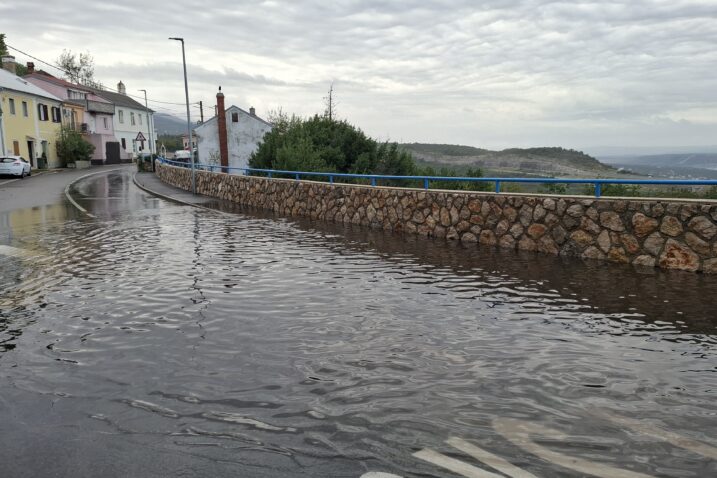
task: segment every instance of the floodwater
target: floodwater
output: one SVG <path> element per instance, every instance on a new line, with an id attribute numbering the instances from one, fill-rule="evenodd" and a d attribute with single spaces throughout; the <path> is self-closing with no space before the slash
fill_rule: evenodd
<path id="1" fill-rule="evenodd" d="M 214 212 L 168 203 L 136 189 L 127 170 L 92 176 L 79 182 L 72 196 L 96 217 L 86 217 L 68 203 L 12 213 L 0 219 L 0 471 L 2 477 L 85 476 L 233 476 L 281 476 L 358 477 L 380 471 L 404 477 L 507 476 L 716 477 L 717 473 L 717 277 L 677 272 L 665 272 L 513 252 L 486 250 L 414 237 L 272 216 L 254 211 Z"/>

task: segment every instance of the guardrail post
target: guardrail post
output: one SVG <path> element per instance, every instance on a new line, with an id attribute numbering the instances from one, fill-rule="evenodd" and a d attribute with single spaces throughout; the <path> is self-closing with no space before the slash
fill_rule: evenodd
<path id="1" fill-rule="evenodd" d="M 595 196 L 596 198 L 600 198 L 602 193 L 601 188 L 601 183 L 595 183 L 595 187 L 594 188 L 595 192 Z"/>
<path id="2" fill-rule="evenodd" d="M 334 179 L 333 175 L 329 175 L 329 183 L 332 184 L 334 183 Z"/>
<path id="3" fill-rule="evenodd" d="M 295 174 L 295 179 L 298 180 L 300 179 L 300 175 L 298 174 L 299 173 Z"/>
<path id="4" fill-rule="evenodd" d="M 495 192 L 496 194 L 500 194 L 501 192 L 501 181 L 496 181 L 495 184 Z"/>
<path id="5" fill-rule="evenodd" d="M 371 181 L 371 186 L 374 187 L 376 186 L 376 178 L 373 178 L 372 176 Z"/>
<path id="6" fill-rule="evenodd" d="M 428 190 L 429 188 L 429 180 L 428 178 L 424 178 L 424 189 Z"/>
<path id="7" fill-rule="evenodd" d="M 268 172 L 268 178 L 272 178 L 272 172 Z"/>

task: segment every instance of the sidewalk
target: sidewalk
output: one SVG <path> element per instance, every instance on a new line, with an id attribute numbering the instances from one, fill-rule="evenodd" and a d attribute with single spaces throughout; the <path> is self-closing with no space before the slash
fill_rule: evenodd
<path id="1" fill-rule="evenodd" d="M 141 189 L 151 194 L 164 199 L 187 205 L 223 211 L 235 209 L 236 205 L 232 207 L 224 201 L 201 195 L 195 195 L 190 192 L 186 191 L 163 182 L 153 172 L 138 172 L 134 174 L 134 183 Z"/>

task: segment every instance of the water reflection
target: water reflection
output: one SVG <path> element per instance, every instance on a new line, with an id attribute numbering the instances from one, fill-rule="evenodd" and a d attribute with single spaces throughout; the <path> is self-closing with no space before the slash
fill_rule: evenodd
<path id="1" fill-rule="evenodd" d="M 574 476 L 569 471 L 522 450 L 494 428 L 494 423 L 526 423 L 565 434 L 570 440 L 536 441 L 566 455 L 655 476 L 709 476 L 717 472 L 713 460 L 667 443 L 640 437 L 594 413 L 598 410 L 642 421 L 708 444 L 716 439 L 715 319 L 710 314 L 710 299 L 717 290 L 717 277 L 669 272 L 641 273 L 626 267 L 504 251 L 489 251 L 375 231 L 289 219 L 247 211 L 230 216 L 163 203 L 134 189 L 124 172 L 78 186 L 81 203 L 98 217 L 29 225 L 9 241 L 17 247 L 33 242 L 41 253 L 1 288 L 4 328 L 0 327 L 0 412 L 4 418 L 0 457 L 19 456 L 13 465 L 39 477 L 46 473 L 17 447 L 30 441 L 44 447 L 59 470 L 70 470 L 79 460 L 67 450 L 81 443 L 92 457 L 103 457 L 102 446 L 118 450 L 114 458 L 132 475 L 178 474 L 192 469 L 215 475 L 320 476 L 359 476 L 367 470 L 391 471 L 402 476 L 455 476 L 412 455 L 423 448 L 451 455 L 445 441 L 458 436 L 538 476 Z M 19 259 L 0 255 L 0 266 L 9 270 Z"/>

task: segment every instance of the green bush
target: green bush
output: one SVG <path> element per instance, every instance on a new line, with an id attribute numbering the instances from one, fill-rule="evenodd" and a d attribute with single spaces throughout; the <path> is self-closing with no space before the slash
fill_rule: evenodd
<path id="1" fill-rule="evenodd" d="M 56 146 L 57 154 L 64 167 L 76 161 L 84 160 L 89 161 L 95 150 L 95 146 L 85 140 L 79 132 L 71 128 L 62 127 L 58 135 Z"/>

